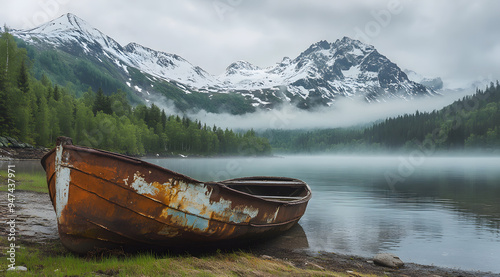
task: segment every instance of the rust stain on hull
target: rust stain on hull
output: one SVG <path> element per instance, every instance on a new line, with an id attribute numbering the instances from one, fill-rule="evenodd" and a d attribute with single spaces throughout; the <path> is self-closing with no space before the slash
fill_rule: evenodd
<path id="1" fill-rule="evenodd" d="M 84 253 L 94 248 L 126 246 L 175 248 L 209 242 L 217 242 L 234 239 L 257 237 L 286 230 L 293 226 L 303 215 L 311 195 L 309 187 L 301 180 L 279 177 L 256 177 L 235 179 L 219 182 L 203 182 L 137 159 L 109 152 L 72 145 L 70 138 L 58 138 L 57 146 L 41 160 L 46 172 L 50 195 L 57 217 L 59 233 L 62 243 L 73 252 Z"/>

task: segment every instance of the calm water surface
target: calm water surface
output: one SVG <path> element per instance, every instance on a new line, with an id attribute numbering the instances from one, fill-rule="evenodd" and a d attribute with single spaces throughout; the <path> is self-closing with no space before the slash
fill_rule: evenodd
<path id="1" fill-rule="evenodd" d="M 310 185 L 314 195 L 298 228 L 284 236 L 289 239 L 278 247 L 297 248 L 313 252 L 323 251 L 364 256 L 368 257 L 380 252 L 391 252 L 401 257 L 402 261 L 470 270 L 489 271 L 500 274 L 500 158 L 429 157 L 418 159 L 409 157 L 311 156 L 292 156 L 280 158 L 197 158 L 149 159 L 148 161 L 203 181 L 219 180 L 247 176 L 282 176 L 302 179 Z M 15 162 L 17 172 L 42 170 L 38 162 Z M 3 169 L 10 162 L 0 162 Z"/>
<path id="2" fill-rule="evenodd" d="M 298 178 L 308 182 L 313 192 L 313 197 L 309 203 L 306 213 L 299 223 L 306 234 L 298 232 L 299 243 L 293 240 L 287 247 L 297 247 L 313 252 L 324 251 L 365 256 L 371 256 L 380 252 L 391 252 L 401 257 L 402 261 L 470 270 L 489 271 L 500 274 L 500 158 L 429 157 L 423 158 L 410 157 L 308 156 L 292 156 L 280 158 L 223 158 L 153 159 L 149 161 L 203 181 L 219 180 L 245 176 L 281 176 Z"/>

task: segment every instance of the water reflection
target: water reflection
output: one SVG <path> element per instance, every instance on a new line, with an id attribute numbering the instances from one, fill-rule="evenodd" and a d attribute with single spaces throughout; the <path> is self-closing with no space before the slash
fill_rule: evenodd
<path id="1" fill-rule="evenodd" d="M 427 157 L 424 162 L 414 167 L 412 172 L 403 176 L 403 180 L 392 186 L 386 180 L 387 173 L 398 174 L 401 163 L 401 157 L 296 156 L 281 158 L 227 158 L 153 159 L 148 161 L 203 181 L 218 180 L 247 176 L 285 176 L 304 180 L 312 187 L 313 195 L 305 215 L 300 222 L 300 230 L 286 234 L 267 247 L 286 247 L 303 249 L 314 252 L 324 251 L 367 256 L 380 252 L 393 252 L 405 261 L 474 270 L 490 271 L 500 273 L 498 259 L 500 252 L 500 158 L 467 158 Z M 17 170 L 35 171 L 42 169 L 37 161 L 29 162 L 15 162 Z M 0 162 L 0 166 L 4 168 L 13 162 Z"/>
<path id="2" fill-rule="evenodd" d="M 467 269 L 500 272 L 497 259 L 500 255 L 500 208 L 498 199 L 500 195 L 500 158 L 464 158 L 428 157 L 394 186 L 390 186 L 386 178 L 387 173 L 398 174 L 402 158 L 398 157 L 296 156 L 294 157 L 276 158 L 188 159 L 158 160 L 154 162 L 202 180 L 209 180 L 258 175 L 288 176 L 304 180 L 312 187 L 313 195 L 306 213 L 300 223 L 307 236 L 309 252 L 324 251 L 370 256 L 378 252 L 394 252 L 406 261 Z"/>
<path id="3" fill-rule="evenodd" d="M 267 248 L 282 249 L 308 249 L 309 245 L 307 236 L 301 224 L 296 224 L 289 230 L 279 236 L 271 238 L 263 243 L 254 245 L 254 247 L 259 248 L 263 247 Z"/>
<path id="4" fill-rule="evenodd" d="M 0 160 L 0 170 L 4 170 L 6 171 L 8 167 L 8 165 L 15 165 L 15 168 L 16 172 L 22 172 L 31 173 L 44 172 L 41 164 L 39 160 L 24 160 L 4 161 Z"/>

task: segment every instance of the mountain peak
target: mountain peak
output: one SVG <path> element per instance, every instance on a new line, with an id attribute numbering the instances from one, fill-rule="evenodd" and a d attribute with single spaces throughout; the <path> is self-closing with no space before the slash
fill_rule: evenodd
<path id="1" fill-rule="evenodd" d="M 153 50 L 149 48 L 134 42 L 130 42 L 132 43 L 129 43 L 123 48 L 131 52 L 137 49 L 141 49 L 149 51 L 153 51 Z"/>
<path id="2" fill-rule="evenodd" d="M 120 52 L 122 48 L 118 43 L 111 38 L 107 36 L 97 29 L 92 26 L 84 20 L 73 14 L 67 13 L 55 19 L 30 30 L 18 30 L 15 32 L 17 36 L 25 40 L 30 40 L 34 37 L 41 39 L 45 42 L 54 46 L 67 45 L 78 45 L 86 53 L 92 52 L 93 49 L 98 51 L 104 49 L 112 49 L 112 51 Z"/>
<path id="3" fill-rule="evenodd" d="M 67 13 L 63 15 L 59 18 L 65 17 L 70 21 L 77 22 L 75 21 L 85 22 L 84 20 L 74 14 L 70 13 Z"/>
<path id="4" fill-rule="evenodd" d="M 290 65 L 292 61 L 290 57 L 286 56 L 285 56 L 279 64 L 280 65 L 285 66 Z"/>
<path id="5" fill-rule="evenodd" d="M 325 40 L 322 40 L 318 42 L 313 45 L 315 46 L 322 49 L 330 49 L 331 46 L 329 42 Z"/>
<path id="6" fill-rule="evenodd" d="M 343 43 L 348 43 L 350 44 L 355 42 L 359 42 L 359 40 L 355 40 L 350 38 L 351 37 L 344 36 L 340 41 Z"/>
<path id="7" fill-rule="evenodd" d="M 426 77 L 419 74 L 412 70 L 404 69 L 403 72 L 407 75 L 408 79 L 415 82 L 435 90 L 439 90 L 443 88 L 443 82 L 441 78 L 439 77 Z"/>
<path id="8" fill-rule="evenodd" d="M 247 61 L 241 60 L 234 62 L 227 67 L 226 70 L 229 74 L 230 74 L 243 70 L 257 70 L 261 69 L 259 67 L 254 65 Z"/>
<path id="9" fill-rule="evenodd" d="M 32 33 L 42 33 L 47 34 L 59 32 L 66 32 L 72 30 L 77 30 L 81 31 L 88 30 L 93 30 L 94 28 L 84 20 L 71 13 L 68 13 L 63 15 L 58 18 L 41 25 L 33 29 L 26 31 Z"/>
<path id="10" fill-rule="evenodd" d="M 358 40 L 352 39 L 346 36 L 341 39 L 337 39 L 334 43 L 330 43 L 326 40 L 322 40 L 313 44 L 306 50 L 300 54 L 298 58 L 303 58 L 309 56 L 310 54 L 325 53 L 330 52 L 331 54 L 338 53 L 351 53 L 360 56 L 373 51 L 375 49 L 372 45 L 365 44 Z"/>
<path id="11" fill-rule="evenodd" d="M 373 45 L 366 44 L 358 40 L 350 38 L 350 37 L 345 36 L 341 39 L 337 39 L 334 44 L 334 47 L 338 49 L 340 52 L 345 53 L 350 53 L 359 56 L 363 56 L 371 52 L 376 51 L 375 47 L 371 46 Z"/>

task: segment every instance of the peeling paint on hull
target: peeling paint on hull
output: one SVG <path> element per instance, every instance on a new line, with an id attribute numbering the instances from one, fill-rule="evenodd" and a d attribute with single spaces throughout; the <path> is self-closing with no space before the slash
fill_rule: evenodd
<path id="1" fill-rule="evenodd" d="M 56 205 L 55 207 L 57 219 L 60 220 L 61 218 L 62 211 L 67 204 L 68 200 L 69 187 L 70 181 L 70 168 L 62 166 L 64 163 L 62 153 L 63 155 L 63 146 L 59 145 L 56 149 L 56 158 L 55 156 L 56 162 L 56 173 L 55 171 L 56 177 L 55 191 L 56 197 Z"/>
<path id="2" fill-rule="evenodd" d="M 311 194 L 308 185 L 297 179 L 274 177 L 257 177 L 234 179 L 221 182 L 202 182 L 146 162 L 110 152 L 75 146 L 67 138 L 41 160 L 46 172 L 50 195 L 57 215 L 59 232 L 63 244 L 69 249 L 75 252 L 84 253 L 96 247 L 159 247 L 164 248 L 181 247 L 203 243 L 215 243 L 228 240 L 253 238 L 284 231 L 293 226 L 304 213 Z"/>

